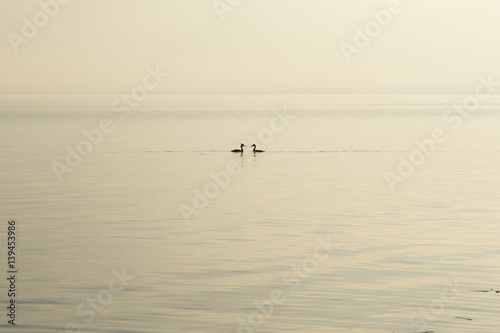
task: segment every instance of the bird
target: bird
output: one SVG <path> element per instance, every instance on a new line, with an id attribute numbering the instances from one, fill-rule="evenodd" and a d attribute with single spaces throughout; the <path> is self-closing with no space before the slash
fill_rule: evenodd
<path id="1" fill-rule="evenodd" d="M 242 153 L 243 153 L 243 147 L 247 147 L 242 143 L 241 142 L 240 149 L 235 149 L 231 150 L 231 152 Z"/>
<path id="2" fill-rule="evenodd" d="M 256 145 L 254 144 L 251 146 L 254 147 L 253 150 L 254 154 L 255 153 L 265 152 L 262 150 L 258 150 L 256 149 Z"/>

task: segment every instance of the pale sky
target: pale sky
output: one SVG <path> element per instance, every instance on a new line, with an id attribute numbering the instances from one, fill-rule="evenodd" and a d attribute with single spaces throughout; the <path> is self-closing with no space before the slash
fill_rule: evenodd
<path id="1" fill-rule="evenodd" d="M 342 42 L 353 44 L 356 26 L 364 30 L 366 24 L 374 20 L 370 12 L 386 9 L 391 1 L 343 0 L 222 0 L 218 2 L 236 4 L 232 11 L 225 12 L 221 20 L 211 0 L 71 0 L 60 8 L 35 35 L 17 46 L 17 54 L 9 38 L 9 32 L 23 37 L 23 16 L 33 23 L 33 14 L 43 23 L 40 3 L 51 3 L 57 0 L 3 0 L 0 11 L 1 59 L 0 94 L 94 94 L 126 92 L 142 81 L 148 66 L 159 66 L 171 75 L 154 93 L 378 93 L 392 94 L 434 93 L 439 94 L 470 93 L 477 83 L 477 76 L 491 74 L 500 81 L 500 2 L 496 0 L 400 0 L 400 14 L 393 14 L 389 24 L 363 48 L 347 62 L 340 48 Z"/>

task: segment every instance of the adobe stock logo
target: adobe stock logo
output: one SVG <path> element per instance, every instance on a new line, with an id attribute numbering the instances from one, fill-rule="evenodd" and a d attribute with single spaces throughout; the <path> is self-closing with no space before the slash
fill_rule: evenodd
<path id="1" fill-rule="evenodd" d="M 360 54 L 362 49 L 364 49 L 369 46 L 373 39 L 379 36 L 383 29 L 388 27 L 392 21 L 393 16 L 399 15 L 403 10 L 399 0 L 390 0 L 387 4 L 387 8 L 379 11 L 371 11 L 370 14 L 374 20 L 368 21 L 364 26 L 364 30 L 357 26 L 353 29 L 355 33 L 352 44 L 344 42 L 340 42 L 340 48 L 348 64 L 352 62 L 352 56 L 355 54 Z"/>
<path id="2" fill-rule="evenodd" d="M 319 267 L 320 263 L 330 258 L 333 254 L 335 249 L 338 249 L 339 245 L 332 242 L 330 234 L 325 239 L 317 238 L 318 245 L 314 250 L 313 254 L 303 259 L 301 263 L 294 265 L 287 271 L 282 274 L 282 281 L 288 285 L 287 287 L 273 289 L 266 300 L 260 302 L 256 301 L 253 302 L 255 310 L 250 313 L 246 316 L 237 318 L 239 324 L 236 330 L 237 333 L 254 333 L 264 324 L 265 320 L 274 314 L 278 306 L 284 304 L 293 291 L 297 290 L 303 282 L 305 282 Z"/>
<path id="3" fill-rule="evenodd" d="M 224 21 L 225 19 L 226 12 L 232 12 L 242 4 L 243 0 L 214 0 L 212 4 L 218 16 L 221 21 Z"/>
<path id="4" fill-rule="evenodd" d="M 66 157 L 64 162 L 54 161 L 51 166 L 59 182 L 63 182 L 65 173 L 72 173 L 83 161 L 88 156 L 94 151 L 94 148 L 99 147 L 104 141 L 107 135 L 112 133 L 116 128 L 115 123 L 112 119 L 106 118 L 102 118 L 98 125 L 90 130 L 84 129 L 80 132 L 85 137 L 74 146 L 66 145 Z M 146 100 L 149 95 L 153 90 L 158 88 L 169 75 L 169 72 L 163 72 L 160 66 L 156 64 L 156 69 L 148 65 L 146 69 L 147 74 L 143 77 L 142 84 L 138 84 L 133 87 L 128 94 L 123 94 L 119 97 L 115 98 L 111 104 L 111 112 L 120 114 L 119 119 L 124 121 L 130 116 L 130 111 L 138 107 L 140 103 Z"/>
<path id="5" fill-rule="evenodd" d="M 473 94 L 467 95 L 463 100 L 461 104 L 455 104 L 444 112 L 442 118 L 444 126 L 437 127 L 432 130 L 427 138 L 420 140 L 415 140 L 416 148 L 409 153 L 406 158 L 400 155 L 399 158 L 400 162 L 397 168 L 397 172 L 385 172 L 384 177 L 391 191 L 394 192 L 398 183 L 403 183 L 421 166 L 427 161 L 430 156 L 437 152 L 437 147 L 445 143 L 450 138 L 452 133 L 460 128 L 465 120 L 471 117 L 475 112 L 479 110 L 480 104 L 493 96 L 500 86 L 500 81 L 494 81 L 492 73 L 487 77 L 481 76 L 477 78 L 479 82 L 476 86 Z"/>
<path id="6" fill-rule="evenodd" d="M 417 327 L 421 330 L 426 330 L 430 322 L 434 322 L 438 320 L 438 316 L 444 314 L 446 307 L 450 305 L 456 301 L 456 299 L 462 294 L 461 288 L 458 283 L 458 278 L 455 278 L 451 281 L 447 280 L 445 281 L 446 287 L 441 290 L 440 297 L 435 299 L 430 302 L 426 308 L 420 308 L 412 314 L 409 318 L 409 324 L 413 326 Z"/>
<path id="7" fill-rule="evenodd" d="M 80 323 L 74 322 L 68 322 L 65 326 L 65 333 L 78 332 L 89 330 L 82 327 L 86 324 L 90 324 L 96 319 L 97 315 L 105 310 L 106 306 L 110 305 L 117 296 L 119 294 L 123 292 L 129 284 L 129 282 L 134 280 L 136 276 L 127 274 L 125 267 L 122 267 L 121 272 L 114 270 L 111 272 L 113 276 L 108 283 L 107 288 L 101 289 L 95 294 L 95 297 L 88 297 L 85 302 L 79 304 L 76 310 L 76 314 L 80 317 Z"/>
<path id="8" fill-rule="evenodd" d="M 26 17 L 22 17 L 21 35 L 13 32 L 8 33 L 7 37 L 12 47 L 16 54 L 20 52 L 20 46 L 27 43 L 38 35 L 40 29 L 44 28 L 50 21 L 53 18 L 59 14 L 61 6 L 67 4 L 72 0 L 40 0 L 38 3 L 41 9 L 32 15 L 31 20 Z"/>
<path id="9" fill-rule="evenodd" d="M 213 199 L 220 195 L 221 191 L 228 187 L 233 177 L 239 175 L 242 171 L 241 166 L 235 160 L 231 160 L 226 163 L 225 169 L 218 172 L 208 172 L 209 177 L 214 181 L 207 182 L 202 188 L 193 188 L 194 195 L 191 201 L 192 204 L 179 204 L 178 208 L 186 223 L 189 224 L 193 215 L 198 216 L 203 209 L 208 207 Z M 245 142 L 249 147 L 250 143 L 265 144 L 271 143 L 275 139 L 275 134 L 280 133 L 297 117 L 296 115 L 288 114 L 286 107 L 282 111 L 274 108 L 275 116 L 269 120 L 269 126 L 261 128 L 256 136 L 249 136 Z"/>

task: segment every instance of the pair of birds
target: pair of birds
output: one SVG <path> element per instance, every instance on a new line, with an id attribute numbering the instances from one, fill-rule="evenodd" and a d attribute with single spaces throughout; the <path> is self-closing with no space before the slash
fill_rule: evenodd
<path id="1" fill-rule="evenodd" d="M 232 152 L 241 153 L 243 153 L 244 150 L 243 147 L 247 147 L 242 143 L 241 142 L 240 149 L 236 149 L 230 151 Z M 253 147 L 253 153 L 257 153 L 264 152 L 263 150 L 258 150 L 256 149 L 256 145 L 254 144 L 250 147 Z"/>

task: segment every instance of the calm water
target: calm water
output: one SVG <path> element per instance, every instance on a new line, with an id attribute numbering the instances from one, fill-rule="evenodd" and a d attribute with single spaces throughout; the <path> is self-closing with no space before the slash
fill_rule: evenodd
<path id="1" fill-rule="evenodd" d="M 412 106 L 303 110 L 289 108 L 287 123 L 276 119 L 271 109 L 234 111 L 207 110 L 165 111 L 160 108 L 139 111 L 123 119 L 100 109 L 0 108 L 0 214 L 3 220 L 0 231 L 5 236 L 8 219 L 18 219 L 18 307 L 16 332 L 64 332 L 76 327 L 83 332 L 381 332 L 498 332 L 500 321 L 500 267 L 500 230 L 498 226 L 500 190 L 500 117 L 495 109 L 484 110 L 453 128 L 458 123 L 443 120 L 443 106 Z M 81 131 L 95 129 L 103 118 L 110 118 L 114 129 L 59 182 L 52 165 L 55 161 L 66 165 L 67 146 L 74 148 L 85 138 Z M 397 175 L 401 160 L 411 156 L 421 164 L 392 191 L 384 175 L 388 172 Z M 426 155 L 415 153 L 416 140 L 428 140 L 436 128 L 441 128 L 446 138 Z M 268 152 L 255 155 L 246 150 L 243 155 L 227 152 L 242 143 L 256 143 Z M 0 301 L 7 306 L 7 281 L 0 283 Z M 2 272 L 6 276 L 6 237 L 2 237 Z M 3 332 L 13 332 L 4 314 L 0 326 Z M 198 212 L 185 219 L 179 208 L 194 209 Z M 222 187 L 213 182 L 213 174 L 219 175 Z M 210 198 L 202 198 L 198 191 L 208 190 Z M 234 175 L 223 176 L 229 166 Z"/>

